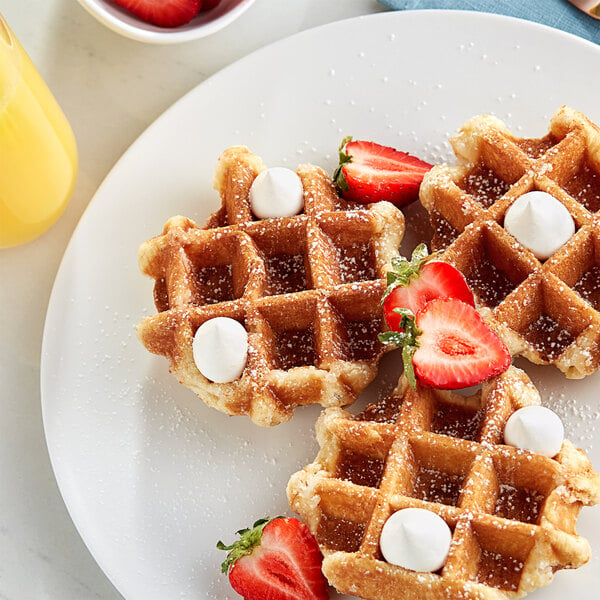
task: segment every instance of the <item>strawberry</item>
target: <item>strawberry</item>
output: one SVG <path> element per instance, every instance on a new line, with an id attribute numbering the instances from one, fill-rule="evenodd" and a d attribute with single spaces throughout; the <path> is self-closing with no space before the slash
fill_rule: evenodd
<path id="1" fill-rule="evenodd" d="M 394 308 L 405 308 L 416 314 L 421 310 L 426 303 L 435 298 L 455 298 L 475 307 L 474 297 L 462 273 L 453 266 L 447 263 L 433 260 L 436 255 L 428 255 L 426 244 L 419 244 L 414 250 L 410 261 L 403 257 L 392 259 L 392 271 L 388 272 L 387 277 L 388 288 L 384 297 L 383 305 L 384 315 L 388 328 L 394 331 L 399 331 L 401 315 L 395 312 Z"/>
<path id="2" fill-rule="evenodd" d="M 252 528 L 238 531 L 240 538 L 228 547 L 219 541 L 216 548 L 229 551 L 226 559 L 222 564 L 222 571 L 227 572 L 233 589 L 247 600 L 324 600 L 329 598 L 327 582 L 321 570 L 322 556 L 316 541 L 305 525 L 295 518 L 277 517 L 273 519 L 268 518 L 257 521 Z"/>
<path id="3" fill-rule="evenodd" d="M 403 347 L 403 358 L 406 377 L 412 387 L 416 387 L 416 379 L 421 385 L 441 389 L 458 389 L 474 386 L 506 370 L 511 362 L 511 356 L 506 346 L 488 327 L 474 307 L 454 298 L 437 298 L 429 302 L 415 315 L 409 310 L 400 308 L 395 309 L 401 316 L 400 331 L 382 333 L 379 337 L 381 342 Z"/>
<path id="4" fill-rule="evenodd" d="M 202 0 L 112 0 L 144 21 L 162 27 L 176 27 L 187 23 L 197 15 L 202 6 Z"/>
<path id="5" fill-rule="evenodd" d="M 343 198 L 365 204 L 380 201 L 388 201 L 398 206 L 406 205 L 417 199 L 419 188 L 425 174 L 433 166 L 407 153 L 369 141 L 352 141 L 352 137 L 347 137 L 342 140 L 339 150 L 339 164 L 333 176 L 335 183 Z"/>
<path id="6" fill-rule="evenodd" d="M 201 8 L 201 12 L 205 12 L 217 6 L 221 1 L 222 0 L 203 0 Z"/>

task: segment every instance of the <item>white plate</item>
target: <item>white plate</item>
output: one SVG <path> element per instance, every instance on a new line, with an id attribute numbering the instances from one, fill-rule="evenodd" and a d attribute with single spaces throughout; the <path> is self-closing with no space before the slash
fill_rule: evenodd
<path id="1" fill-rule="evenodd" d="M 134 327 L 141 317 L 153 312 L 151 281 L 139 275 L 135 258 L 139 243 L 159 232 L 168 217 L 180 213 L 202 222 L 219 203 L 211 184 L 216 159 L 225 146 L 246 143 L 269 164 L 315 162 L 333 170 L 338 142 L 346 134 L 390 144 L 436 162 L 450 157 L 446 137 L 473 114 L 495 113 L 524 135 L 543 135 L 550 115 L 565 102 L 600 122 L 600 78 L 594 77 L 600 60 L 600 48 L 555 30 L 512 19 L 475 13 L 425 11 L 375 15 L 325 26 L 287 39 L 245 58 L 186 95 L 142 135 L 106 178 L 74 234 L 58 274 L 49 307 L 43 344 L 42 389 L 44 422 L 50 454 L 60 489 L 77 528 L 103 570 L 128 600 L 236 598 L 218 567 L 225 554 L 214 549 L 218 539 L 231 540 L 234 532 L 262 516 L 289 512 L 284 489 L 290 474 L 312 460 L 317 449 L 312 435 L 317 408 L 303 409 L 291 422 L 269 430 L 258 429 L 245 418 L 230 418 L 204 406 L 168 374 L 166 360 L 147 353 L 135 338 Z M 566 381 L 554 368 L 539 369 L 525 365 L 548 401 L 564 418 L 569 436 L 588 450 L 600 468 L 600 436 L 597 432 L 599 374 L 582 381 Z M 578 527 L 594 546 L 595 558 L 578 572 L 560 572 L 551 586 L 532 595 L 545 600 L 573 597 L 591 600 L 600 588 L 600 511 L 584 509 Z M 386 361 L 395 378 L 400 368 L 391 354 Z"/>

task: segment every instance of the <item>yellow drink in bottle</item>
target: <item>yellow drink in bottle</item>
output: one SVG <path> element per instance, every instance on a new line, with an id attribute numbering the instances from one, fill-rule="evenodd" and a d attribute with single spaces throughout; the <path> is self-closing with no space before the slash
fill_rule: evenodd
<path id="1" fill-rule="evenodd" d="M 2 16 L 0 14 L 0 247 L 12 246 L 29 241 L 47 230 L 60 216 L 68 203 L 74 186 L 77 170 L 77 152 L 75 140 L 70 126 L 56 101 Z"/>

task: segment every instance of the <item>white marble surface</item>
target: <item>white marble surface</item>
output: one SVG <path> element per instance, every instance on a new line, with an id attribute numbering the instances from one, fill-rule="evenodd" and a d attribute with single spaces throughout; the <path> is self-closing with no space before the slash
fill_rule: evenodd
<path id="1" fill-rule="evenodd" d="M 71 522 L 55 482 L 45 443 L 40 406 L 39 367 L 43 327 L 46 309 L 56 271 L 73 230 L 100 183 L 123 152 L 151 122 L 184 93 L 220 69 L 260 47 L 304 29 L 340 19 L 384 10 L 375 0 L 258 0 L 239 20 L 211 37 L 177 46 L 152 46 L 125 39 L 106 29 L 73 0 L 0 0 L 0 9 L 54 93 L 70 121 L 78 141 L 80 164 L 78 181 L 72 201 L 59 222 L 45 235 L 26 246 L 0 251 L 0 565 L 0 600 L 85 600 L 90 599 L 113 600 L 121 597 L 93 560 Z"/>

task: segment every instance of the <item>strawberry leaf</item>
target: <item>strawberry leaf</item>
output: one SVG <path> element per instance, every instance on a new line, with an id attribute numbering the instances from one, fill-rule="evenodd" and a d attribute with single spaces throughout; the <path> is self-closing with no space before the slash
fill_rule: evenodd
<path id="1" fill-rule="evenodd" d="M 350 163 L 352 160 L 352 156 L 346 153 L 344 150 L 347 144 L 352 141 L 352 136 L 345 136 L 343 139 L 339 147 L 339 163 L 333 174 L 333 180 L 339 191 L 347 192 L 349 188 L 348 183 L 343 172 L 343 167 L 346 163 Z"/>
<path id="2" fill-rule="evenodd" d="M 410 386 L 414 389 L 416 388 L 416 381 L 412 359 L 415 352 L 419 345 L 418 336 L 422 333 L 416 325 L 415 316 L 409 309 L 403 308 L 395 308 L 394 311 L 401 316 L 400 327 L 401 331 L 390 331 L 380 334 L 378 338 L 380 342 L 398 347 L 402 347 L 402 355 L 404 366 L 404 371 Z"/>
<path id="3" fill-rule="evenodd" d="M 379 334 L 378 338 L 382 343 L 390 345 L 401 346 L 411 345 L 418 346 L 418 337 L 421 332 L 416 325 L 415 316 L 409 309 L 403 308 L 396 308 L 392 310 L 401 316 L 400 327 L 399 331 L 390 331 Z"/>
<path id="4" fill-rule="evenodd" d="M 274 520 L 282 517 L 271 518 L 267 517 L 256 521 L 251 528 L 242 529 L 236 532 L 241 538 L 226 546 L 222 541 L 218 541 L 216 547 L 220 550 L 230 551 L 221 566 L 222 573 L 227 573 L 232 565 L 245 555 L 251 554 L 255 547 L 260 545 L 263 530 L 268 523 Z"/>
<path id="5" fill-rule="evenodd" d="M 430 255 L 426 246 L 423 242 L 414 248 L 410 261 L 404 257 L 394 257 L 391 262 L 392 270 L 387 272 L 387 289 L 383 296 L 382 301 L 397 287 L 401 286 L 405 287 L 409 285 L 411 280 L 418 277 L 422 266 L 427 262 L 433 258 L 436 254 Z"/>
<path id="6" fill-rule="evenodd" d="M 379 334 L 378 337 L 379 341 L 384 344 L 393 346 L 398 347 L 403 347 L 409 336 L 402 331 L 389 331 Z"/>

